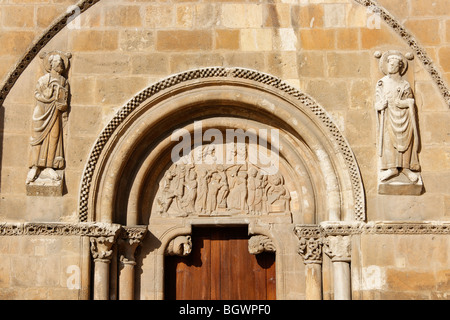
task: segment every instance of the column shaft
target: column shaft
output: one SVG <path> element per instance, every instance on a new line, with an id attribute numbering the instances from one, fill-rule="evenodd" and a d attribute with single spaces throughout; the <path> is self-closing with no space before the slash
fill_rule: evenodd
<path id="1" fill-rule="evenodd" d="M 334 300 L 351 300 L 351 285 L 350 266 L 350 262 L 342 261 L 332 261 L 333 266 L 334 286 Z"/>
<path id="2" fill-rule="evenodd" d="M 94 275 L 94 300 L 109 300 L 109 269 L 110 259 L 94 259 L 95 266 Z"/>
<path id="3" fill-rule="evenodd" d="M 322 265 L 318 263 L 311 263 L 305 265 L 306 285 L 306 300 L 322 300 Z"/>
<path id="4" fill-rule="evenodd" d="M 121 263 L 121 267 L 119 279 L 119 300 L 134 300 L 134 289 L 135 283 L 134 274 L 134 270 L 135 262 L 129 262 L 127 263 Z"/>

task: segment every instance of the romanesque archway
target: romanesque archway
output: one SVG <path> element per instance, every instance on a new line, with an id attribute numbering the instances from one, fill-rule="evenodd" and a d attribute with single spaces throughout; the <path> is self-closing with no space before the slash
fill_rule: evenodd
<path id="1" fill-rule="evenodd" d="M 364 193 L 357 163 L 346 141 L 325 111 L 311 98 L 272 76 L 248 69 L 216 67 L 190 71 L 172 76 L 144 90 L 119 111 L 97 140 L 85 169 L 80 193 L 79 220 L 119 224 L 128 226 L 147 225 L 150 236 L 142 245 L 140 256 L 137 260 L 141 276 L 147 278 L 139 284 L 141 297 L 163 298 L 163 262 L 168 246 L 178 237 L 182 237 L 179 243 L 182 252 L 193 226 L 242 225 L 248 226 L 250 235 L 263 235 L 277 254 L 277 297 L 282 299 L 286 297 L 291 280 L 285 271 L 290 257 L 297 254 L 297 239 L 293 231 L 294 225 L 316 225 L 324 221 L 363 221 L 365 217 Z M 200 152 L 206 158 L 213 144 L 216 152 L 222 146 L 221 159 L 225 160 L 229 155 L 239 156 L 239 147 L 228 149 L 226 140 L 217 140 L 217 136 L 225 135 L 229 131 L 247 133 L 243 162 L 227 164 L 187 163 L 194 158 L 196 134 L 201 135 Z M 260 164 L 249 160 L 249 132 L 258 132 L 266 130 L 263 140 L 257 140 L 257 146 L 265 145 L 264 153 L 275 146 L 278 156 L 278 171 L 262 177 L 265 170 Z M 250 180 L 258 176 L 264 185 L 258 208 L 253 208 L 248 204 Z M 178 146 L 181 136 L 174 139 L 175 130 L 184 134 L 193 150 L 174 162 L 172 151 Z M 188 196 L 189 180 L 194 182 L 199 197 L 208 197 L 203 205 Z M 202 172 L 209 177 L 205 179 L 207 190 L 199 191 Z M 224 180 L 228 180 L 225 195 L 219 189 Z M 209 203 L 214 182 L 218 186 L 213 194 L 214 204 Z M 277 131 L 277 139 L 266 131 Z M 299 265 L 298 272 L 305 274 Z"/>

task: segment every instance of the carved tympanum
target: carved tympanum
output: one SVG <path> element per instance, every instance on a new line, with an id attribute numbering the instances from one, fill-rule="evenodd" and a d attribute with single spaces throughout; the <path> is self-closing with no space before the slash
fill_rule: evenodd
<path id="1" fill-rule="evenodd" d="M 168 169 L 161 180 L 156 197 L 157 210 L 161 215 L 186 216 L 193 214 L 200 215 L 230 215 L 239 214 L 266 215 L 270 213 L 290 213 L 290 193 L 285 184 L 285 179 L 281 173 L 268 174 L 266 170 L 251 163 L 247 159 L 246 148 L 238 148 L 235 153 L 227 156 L 239 156 L 244 160 L 228 163 L 216 161 L 215 146 L 211 144 L 202 147 L 200 155 L 204 161 L 193 161 L 194 150 L 188 157 L 174 163 Z"/>
<path id="2" fill-rule="evenodd" d="M 402 77 L 408 69 L 408 60 L 414 57 L 410 54 L 404 55 L 398 51 L 392 50 L 384 53 L 376 52 L 375 57 L 380 59 L 379 65 L 380 69 L 385 76 L 377 82 L 376 88 L 375 107 L 377 114 L 379 168 L 379 193 L 403 194 L 420 193 L 422 181 L 420 174 L 420 166 L 418 158 L 419 142 L 419 134 L 414 95 L 410 83 Z M 411 188 L 411 184 L 417 186 Z"/>
<path id="3" fill-rule="evenodd" d="M 65 165 L 63 142 L 63 128 L 67 117 L 69 92 L 69 85 L 67 80 L 64 75 L 69 66 L 70 53 L 65 53 L 58 51 L 53 51 L 49 53 L 44 53 L 40 56 L 43 61 L 44 69 L 48 72 L 39 79 L 36 87 L 35 94 L 36 104 L 33 112 L 32 121 L 33 125 L 32 132 L 32 136 L 30 141 L 31 149 L 29 161 L 29 171 L 26 180 L 26 185 L 35 184 L 33 185 L 53 186 L 60 185 L 63 175 L 61 171 Z"/>

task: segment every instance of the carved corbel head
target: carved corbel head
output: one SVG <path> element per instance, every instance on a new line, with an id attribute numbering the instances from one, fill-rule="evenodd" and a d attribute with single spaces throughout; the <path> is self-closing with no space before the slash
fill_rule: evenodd
<path id="1" fill-rule="evenodd" d="M 249 253 L 254 255 L 259 254 L 263 252 L 275 252 L 276 248 L 273 242 L 269 237 L 262 235 L 256 235 L 251 237 L 248 241 L 248 247 Z"/>
<path id="2" fill-rule="evenodd" d="M 183 236 L 179 236 L 174 239 L 169 243 L 165 253 L 167 255 L 174 256 L 172 255 L 182 256 L 186 256 L 190 254 L 192 250 L 192 240 L 190 235 L 187 235 Z"/>

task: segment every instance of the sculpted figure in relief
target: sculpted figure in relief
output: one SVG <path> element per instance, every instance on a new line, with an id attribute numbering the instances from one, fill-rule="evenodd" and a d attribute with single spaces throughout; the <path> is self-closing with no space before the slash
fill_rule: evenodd
<path id="1" fill-rule="evenodd" d="M 268 210 L 271 212 L 281 212 L 290 210 L 289 205 L 290 195 L 287 189 L 284 185 L 284 178 L 279 174 L 269 176 L 268 180 L 267 193 L 267 205 L 269 206 Z"/>
<path id="2" fill-rule="evenodd" d="M 197 195 L 197 185 L 198 187 L 197 178 L 197 174 L 193 168 L 192 167 L 186 175 L 185 188 L 185 190 L 184 195 L 182 201 L 182 206 L 186 212 L 190 214 L 191 213 L 195 212 L 195 202 Z"/>
<path id="3" fill-rule="evenodd" d="M 239 171 L 239 167 L 236 167 L 237 170 L 233 170 L 231 174 L 232 179 L 232 183 L 230 186 L 232 190 L 229 195 L 227 204 L 229 209 L 235 209 L 243 211 L 243 212 L 247 212 L 247 205 L 246 201 L 247 197 L 247 174 L 243 171 Z"/>
<path id="4" fill-rule="evenodd" d="M 36 103 L 33 114 L 33 127 L 31 141 L 31 152 L 29 162 L 30 171 L 27 176 L 26 183 L 28 184 L 34 181 L 40 177 L 56 181 L 61 180 L 61 176 L 54 170 L 63 169 L 65 165 L 63 146 L 63 121 L 67 116 L 68 107 L 69 85 L 63 74 L 67 69 L 69 64 L 70 54 L 55 51 L 41 55 L 45 69 L 47 73 L 39 79 L 36 87 L 35 94 Z"/>
<path id="5" fill-rule="evenodd" d="M 376 90 L 375 107 L 377 113 L 378 125 L 378 155 L 380 158 L 380 169 L 379 178 L 381 182 L 386 182 L 402 173 L 407 177 L 412 184 L 418 182 L 420 166 L 418 159 L 419 138 L 416 115 L 414 95 L 409 82 L 401 77 L 406 73 L 408 65 L 407 59 L 403 54 L 397 51 L 388 51 L 381 55 L 378 51 L 375 55 L 380 61 L 380 70 L 386 75 L 377 82 Z M 413 58 L 409 54 L 408 58 Z"/>
<path id="6" fill-rule="evenodd" d="M 242 159 L 237 163 L 227 164 L 217 163 L 212 160 L 216 157 L 214 151 L 214 146 L 207 145 L 201 148 L 203 160 L 207 159 L 212 161 L 194 162 L 190 162 L 188 158 L 184 158 L 173 164 L 168 168 L 160 182 L 156 197 L 157 210 L 161 214 L 166 214 L 176 216 L 187 216 L 192 214 L 205 215 L 221 215 L 244 214 L 259 215 L 273 213 L 285 213 L 290 211 L 290 194 L 285 185 L 283 176 L 279 173 L 274 175 L 266 175 L 261 168 L 247 162 L 245 155 L 246 150 L 245 146 L 235 149 L 235 156 L 239 155 Z"/>

